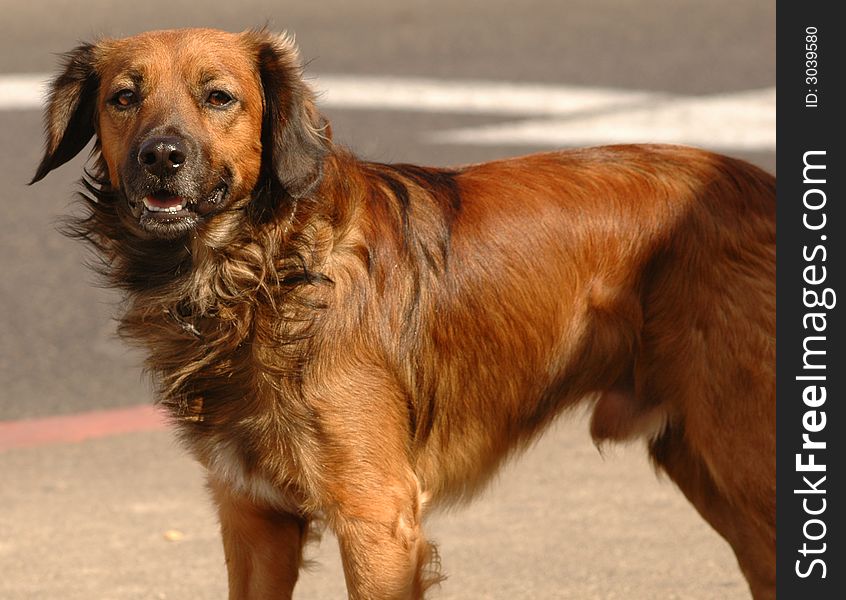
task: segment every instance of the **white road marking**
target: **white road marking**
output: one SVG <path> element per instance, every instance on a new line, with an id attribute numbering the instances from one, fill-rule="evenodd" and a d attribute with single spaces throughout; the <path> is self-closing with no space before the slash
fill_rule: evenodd
<path id="1" fill-rule="evenodd" d="M 575 86 L 364 76 L 326 75 L 309 80 L 318 92 L 320 106 L 349 110 L 385 110 L 509 116 L 508 122 L 424 134 L 423 140 L 435 143 L 481 145 L 569 146 L 632 142 L 664 142 L 697 145 L 716 149 L 775 151 L 775 88 L 704 96 L 686 96 L 640 91 Z M 28 110 L 41 108 L 50 76 L 46 74 L 0 74 L 0 110 Z"/>
<path id="2" fill-rule="evenodd" d="M 6 74 L 0 76 L 0 110 L 16 110 L 40 108 L 46 95 L 47 84 L 51 76 L 44 74 Z"/>
<path id="3" fill-rule="evenodd" d="M 408 78 L 324 75 L 314 79 L 313 84 L 319 95 L 319 103 L 327 107 L 347 109 L 372 109 L 451 113 L 503 115 L 564 115 L 587 110 L 608 109 L 638 104 L 661 96 L 647 92 L 560 85 L 549 85 L 525 83 L 507 83 L 484 81 L 463 81 Z"/>
<path id="4" fill-rule="evenodd" d="M 774 151 L 776 147 L 775 88 L 757 91 L 697 97 L 678 97 L 660 100 L 645 106 L 578 116 L 526 120 L 437 132 L 427 135 L 428 140 L 437 143 L 485 145 L 574 146 L 635 142 L 656 142 L 686 144 L 724 150 Z"/>

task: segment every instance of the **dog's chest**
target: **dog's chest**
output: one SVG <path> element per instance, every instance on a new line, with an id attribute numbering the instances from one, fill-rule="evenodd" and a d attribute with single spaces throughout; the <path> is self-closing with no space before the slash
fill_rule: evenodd
<path id="1" fill-rule="evenodd" d="M 240 403 L 242 410 L 231 410 L 227 420 L 221 420 L 219 412 L 214 422 L 209 422 L 202 412 L 202 400 L 196 399 L 191 403 L 196 411 L 195 415 L 178 421 L 180 436 L 194 456 L 207 470 L 211 481 L 233 493 L 247 497 L 259 505 L 288 512 L 300 512 L 311 494 L 305 484 L 309 477 L 299 466 L 308 462 L 301 449 L 312 446 L 308 438 L 305 427 L 298 427 L 294 419 L 285 413 L 284 407 L 277 406 L 275 411 L 262 410 L 261 404 L 245 396 Z"/>
<path id="2" fill-rule="evenodd" d="M 245 496 L 260 505 L 287 512 L 296 513 L 302 510 L 302 502 L 292 483 L 291 474 L 284 474 L 281 481 L 274 481 L 279 478 L 279 473 L 267 472 L 266 468 L 249 467 L 244 456 L 231 441 L 221 437 L 208 443 L 207 459 L 203 461 L 208 471 L 210 478 L 233 493 Z"/>
<path id="3" fill-rule="evenodd" d="M 234 493 L 245 496 L 260 505 L 288 512 L 300 512 L 310 495 L 306 482 L 309 478 L 300 466 L 312 463 L 303 454 L 305 449 L 314 446 L 308 435 L 308 427 L 299 421 L 297 406 L 288 406 L 284 398 L 267 397 L 267 391 L 252 390 L 251 394 L 232 400 L 234 405 L 224 412 L 218 406 L 213 416 L 203 414 L 203 400 L 196 397 L 190 404 L 197 413 L 179 422 L 181 436 L 194 455 L 206 468 L 212 481 Z"/>
<path id="4" fill-rule="evenodd" d="M 259 304 L 244 302 L 199 317 L 186 312 L 166 311 L 154 336 L 140 329 L 132 332 L 149 342 L 150 357 L 148 363 L 158 380 L 161 403 L 170 411 L 179 430 L 180 437 L 216 483 L 265 505 L 284 510 L 294 510 L 309 497 L 308 475 L 302 469 L 302 464 L 318 464 L 303 453 L 317 445 L 310 436 L 310 414 L 300 393 L 299 358 L 305 352 L 300 343 L 275 344 L 256 333 L 257 323 L 266 322 L 289 334 L 278 314 L 262 318 Z"/>

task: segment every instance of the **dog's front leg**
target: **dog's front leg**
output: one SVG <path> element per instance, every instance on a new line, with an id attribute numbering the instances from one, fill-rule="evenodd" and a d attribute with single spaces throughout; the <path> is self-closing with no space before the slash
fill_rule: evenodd
<path id="1" fill-rule="evenodd" d="M 437 571 L 430 572 L 430 567 L 437 565 L 435 550 L 424 537 L 421 526 L 422 498 L 414 480 L 414 487 L 406 494 L 394 495 L 401 485 L 388 485 L 388 490 L 373 488 L 371 493 L 347 504 L 347 508 L 356 507 L 356 514 L 342 514 L 337 516 L 333 527 L 338 538 L 350 600 L 405 600 L 422 598 L 426 587 L 438 581 Z"/>
<path id="2" fill-rule="evenodd" d="M 242 495 L 234 493 L 221 483 L 212 481 L 210 485 L 218 510 L 228 573 L 230 600 L 242 600 L 291 599 L 301 564 L 303 543 L 308 529 L 308 522 L 299 516 L 265 507 Z"/>

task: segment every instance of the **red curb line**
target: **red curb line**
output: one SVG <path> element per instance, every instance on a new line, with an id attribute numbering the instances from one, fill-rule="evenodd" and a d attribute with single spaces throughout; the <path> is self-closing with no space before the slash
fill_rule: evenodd
<path id="1" fill-rule="evenodd" d="M 169 426 L 163 412 L 151 405 L 141 405 L 132 407 L 97 411 L 68 415 L 0 422 L 0 451 L 18 448 L 32 447 L 50 444 L 75 443 L 87 440 L 129 433 L 164 430 Z"/>

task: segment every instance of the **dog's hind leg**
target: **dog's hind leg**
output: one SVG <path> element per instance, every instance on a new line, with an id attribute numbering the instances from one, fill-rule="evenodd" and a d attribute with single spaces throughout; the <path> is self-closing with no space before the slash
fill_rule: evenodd
<path id="1" fill-rule="evenodd" d="M 214 481 L 210 485 L 218 509 L 229 581 L 229 600 L 291 599 L 302 561 L 302 550 L 308 531 L 308 522 L 301 517 L 261 506 L 244 495 L 234 493 Z"/>
<path id="2" fill-rule="evenodd" d="M 767 462 L 770 457 L 764 453 L 760 454 L 762 460 L 756 464 L 754 458 L 760 449 L 746 448 L 744 461 L 755 466 L 759 475 L 746 477 L 746 485 L 737 485 L 721 476 L 721 472 L 715 469 L 710 460 L 693 449 L 683 427 L 670 425 L 650 446 L 650 453 L 655 463 L 667 473 L 707 522 L 728 541 L 734 551 L 742 572 L 748 583 L 753 597 L 757 600 L 770 600 L 775 598 L 776 569 L 775 564 L 775 517 L 774 478 L 770 480 Z M 737 460 L 734 464 L 739 467 L 743 461 Z"/>

